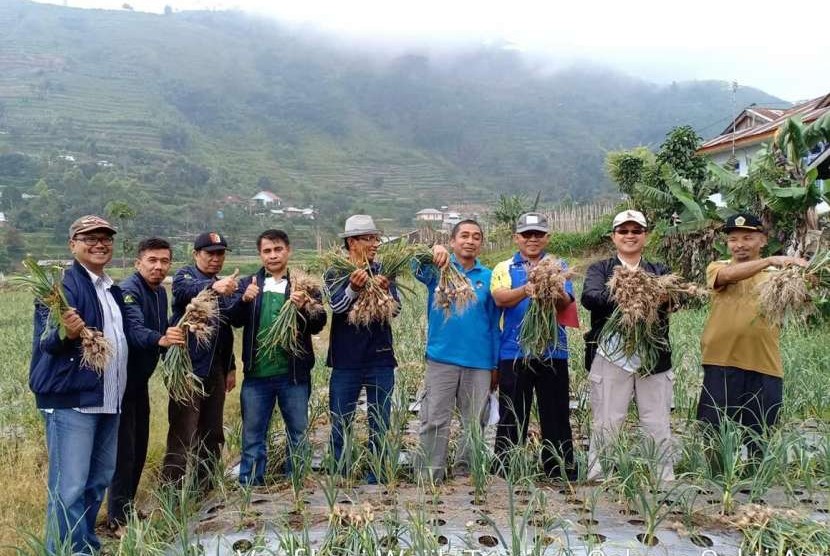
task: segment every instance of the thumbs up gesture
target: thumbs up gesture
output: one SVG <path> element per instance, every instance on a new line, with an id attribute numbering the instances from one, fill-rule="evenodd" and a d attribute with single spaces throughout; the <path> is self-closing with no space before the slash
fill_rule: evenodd
<path id="1" fill-rule="evenodd" d="M 231 295 L 237 290 L 237 280 L 239 273 L 239 269 L 237 268 L 232 275 L 221 279 L 213 283 L 212 288 L 220 295 L 226 296 Z"/>
<path id="2" fill-rule="evenodd" d="M 243 294 L 242 299 L 245 303 L 253 301 L 260 293 L 260 289 L 257 284 L 257 276 L 253 275 L 251 283 L 247 287 Z"/>

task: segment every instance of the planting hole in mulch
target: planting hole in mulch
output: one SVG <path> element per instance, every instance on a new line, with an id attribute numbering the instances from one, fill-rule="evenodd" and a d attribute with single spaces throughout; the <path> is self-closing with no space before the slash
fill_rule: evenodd
<path id="1" fill-rule="evenodd" d="M 240 539 L 233 543 L 232 548 L 236 553 L 245 553 L 253 549 L 253 543 L 246 539 Z"/>
<path id="2" fill-rule="evenodd" d="M 560 495 L 569 496 L 573 494 L 571 490 L 567 489 L 560 489 L 558 492 Z"/>
<path id="3" fill-rule="evenodd" d="M 473 499 L 470 503 L 475 506 L 479 506 L 487 504 L 486 503 L 486 501 L 484 499 L 478 500 Z"/>
<path id="4" fill-rule="evenodd" d="M 741 494 L 747 495 L 751 495 L 752 494 L 752 490 L 750 489 L 740 489 L 739 492 Z"/>
<path id="5" fill-rule="evenodd" d="M 482 545 L 486 547 L 494 547 L 498 545 L 498 540 L 494 537 L 490 535 L 483 535 L 478 538 L 478 542 Z"/>
<path id="6" fill-rule="evenodd" d="M 351 505 L 353 504 L 352 500 L 348 499 L 345 499 L 338 501 L 338 504 L 347 505 Z"/>
<path id="7" fill-rule="evenodd" d="M 210 515 L 216 513 L 220 510 L 224 509 L 226 505 L 222 504 L 218 504 L 208 509 L 206 513 Z"/>
<path id="8" fill-rule="evenodd" d="M 600 544 L 604 543 L 607 539 L 605 535 L 598 533 L 589 533 L 591 534 L 582 535 L 581 539 L 590 544 Z"/>
<path id="9" fill-rule="evenodd" d="M 706 548 L 713 547 L 714 543 L 712 539 L 704 535 L 698 534 L 694 534 L 690 536 L 690 540 L 694 545 L 699 547 Z"/>
<path id="10" fill-rule="evenodd" d="M 591 510 L 587 508 L 583 507 L 578 507 L 574 509 L 575 512 L 581 514 L 587 514 L 591 513 Z"/>
<path id="11" fill-rule="evenodd" d="M 395 499 L 391 498 L 386 498 L 382 500 L 382 504 L 388 506 L 392 506 L 396 504 L 396 503 Z"/>
<path id="12" fill-rule="evenodd" d="M 659 543 L 659 539 L 654 535 L 646 535 L 645 533 L 641 533 L 636 535 L 637 540 L 643 544 L 651 547 L 655 546 Z"/>
<path id="13" fill-rule="evenodd" d="M 634 510 L 625 508 L 620 510 L 619 511 L 620 514 L 626 516 L 637 515 L 637 512 Z"/>
<path id="14" fill-rule="evenodd" d="M 713 498 L 707 500 L 707 503 L 711 505 L 720 505 L 722 502 L 722 500 Z"/>
<path id="15" fill-rule="evenodd" d="M 251 502 L 251 505 L 259 505 L 268 503 L 271 500 L 265 499 L 258 499 Z M 304 503 L 307 503 L 305 500 Z"/>
<path id="16" fill-rule="evenodd" d="M 640 519 L 632 519 L 627 521 L 628 524 L 635 526 L 641 526 L 645 525 L 645 521 Z"/>
<path id="17" fill-rule="evenodd" d="M 767 503 L 764 499 L 760 498 L 755 498 L 757 499 L 751 499 L 750 501 L 751 503 L 763 506 L 765 506 L 768 504 Z"/>
<path id="18" fill-rule="evenodd" d="M 598 525 L 599 522 L 597 520 L 589 518 L 578 519 L 578 523 L 586 527 L 590 527 Z"/>
<path id="19" fill-rule="evenodd" d="M 534 543 L 538 545 L 547 546 L 551 545 L 555 543 L 557 539 L 552 536 L 539 534 L 537 533 L 534 537 Z"/>
<path id="20" fill-rule="evenodd" d="M 441 500 L 429 500 L 425 502 L 428 505 L 443 505 L 445 501 Z"/>
<path id="21" fill-rule="evenodd" d="M 584 501 L 577 497 L 569 497 L 565 499 L 566 503 L 574 505 L 583 505 Z"/>
<path id="22" fill-rule="evenodd" d="M 448 544 L 448 539 L 445 535 L 440 535 L 437 537 L 437 541 L 439 545 L 444 546 Z"/>
<path id="23" fill-rule="evenodd" d="M 442 526 L 446 525 L 446 520 L 438 518 L 433 518 L 428 521 L 429 525 L 436 526 Z"/>
<path id="24" fill-rule="evenodd" d="M 793 495 L 798 496 L 800 496 L 804 494 L 804 491 L 796 489 L 797 490 L 793 490 Z"/>
<path id="25" fill-rule="evenodd" d="M 818 508 L 817 507 L 816 512 L 822 514 L 826 514 L 830 513 L 830 509 L 829 511 L 827 508 Z"/>
<path id="26" fill-rule="evenodd" d="M 803 498 L 799 500 L 801 502 L 799 503 L 810 505 L 815 504 L 815 502 L 813 499 L 809 498 Z"/>
<path id="27" fill-rule="evenodd" d="M 514 494 L 517 496 L 523 497 L 527 497 L 531 495 L 531 493 L 528 489 L 519 488 L 514 490 Z"/>
<path id="28" fill-rule="evenodd" d="M 547 527 L 549 522 L 547 519 L 540 517 L 536 518 L 534 518 L 529 521 L 529 524 L 534 527 L 539 528 L 545 528 Z"/>
<path id="29" fill-rule="evenodd" d="M 483 518 L 480 518 L 475 520 L 475 523 L 480 526 L 486 526 L 490 525 L 490 522 L 487 520 Z"/>

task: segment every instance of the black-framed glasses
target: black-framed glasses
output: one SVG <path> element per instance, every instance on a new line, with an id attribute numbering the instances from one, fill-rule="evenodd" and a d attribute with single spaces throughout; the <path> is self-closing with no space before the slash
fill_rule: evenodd
<path id="1" fill-rule="evenodd" d="M 641 228 L 637 228 L 639 229 L 621 229 L 615 230 L 616 233 L 620 235 L 641 235 L 645 233 L 645 230 Z"/>
<path id="2" fill-rule="evenodd" d="M 100 242 L 103 246 L 111 246 L 114 242 L 114 238 L 111 236 L 75 236 L 74 240 L 82 242 L 87 246 L 92 247 L 96 245 Z"/>
<path id="3" fill-rule="evenodd" d="M 528 231 L 519 232 L 520 236 L 525 239 L 538 238 L 542 238 L 546 236 L 547 232 L 536 230 L 530 230 Z"/>

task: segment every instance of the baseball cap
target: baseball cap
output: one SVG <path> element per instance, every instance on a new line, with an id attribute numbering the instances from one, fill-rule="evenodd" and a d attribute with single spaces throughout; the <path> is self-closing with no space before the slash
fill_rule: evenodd
<path id="1" fill-rule="evenodd" d="M 544 214 L 536 212 L 529 212 L 521 215 L 517 220 L 515 232 L 520 233 L 527 231 L 539 231 L 547 233 L 550 231 L 548 221 Z"/>
<path id="2" fill-rule="evenodd" d="M 619 213 L 614 217 L 612 225 L 612 230 L 616 229 L 619 226 L 627 222 L 634 222 L 647 229 L 647 221 L 644 215 L 640 211 L 632 210 L 626 210 Z"/>
<path id="3" fill-rule="evenodd" d="M 197 236 L 194 242 L 194 250 L 204 250 L 209 252 L 229 250 L 225 237 L 216 232 L 204 232 Z"/>
<path id="4" fill-rule="evenodd" d="M 75 220 L 69 227 L 69 239 L 73 239 L 76 235 L 100 229 L 108 231 L 112 234 L 116 234 L 117 232 L 116 228 L 103 218 L 93 215 L 86 215 Z"/>
<path id="5" fill-rule="evenodd" d="M 749 213 L 739 213 L 728 217 L 723 228 L 723 232 L 729 232 L 740 229 L 760 232 L 765 233 L 763 224 L 759 218 Z"/>

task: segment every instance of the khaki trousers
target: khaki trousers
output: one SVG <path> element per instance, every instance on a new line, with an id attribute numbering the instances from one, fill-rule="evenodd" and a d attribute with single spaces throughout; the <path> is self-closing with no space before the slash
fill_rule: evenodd
<path id="1" fill-rule="evenodd" d="M 589 465 L 588 480 L 597 480 L 604 475 L 598 456 L 606 443 L 615 441 L 626 418 L 630 401 L 634 396 L 638 409 L 640 427 L 654 442 L 659 454 L 663 480 L 674 480 L 673 453 L 671 441 L 670 419 L 673 385 L 673 370 L 642 377 L 637 372 L 629 372 L 611 363 L 599 354 L 593 361 L 589 375 L 592 418 L 592 429 L 588 460 Z"/>
<path id="2" fill-rule="evenodd" d="M 482 426 L 482 416 L 488 398 L 491 380 L 491 372 L 487 370 L 474 369 L 427 360 L 426 386 L 420 412 L 421 421 L 420 434 L 421 456 L 419 470 L 424 478 L 440 482 L 444 477 L 450 432 L 450 424 L 454 409 L 458 410 L 463 431 L 458 443 L 454 468 L 458 474 L 469 473 L 470 452 L 471 448 L 469 440 L 470 426 Z"/>

